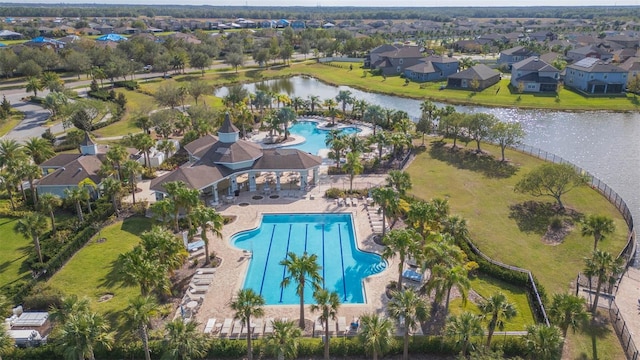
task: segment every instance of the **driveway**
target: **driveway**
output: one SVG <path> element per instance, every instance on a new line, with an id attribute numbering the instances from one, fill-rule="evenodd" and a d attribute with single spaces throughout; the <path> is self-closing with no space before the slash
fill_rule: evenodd
<path id="1" fill-rule="evenodd" d="M 45 125 L 50 115 L 49 111 L 38 105 L 21 100 L 27 95 L 23 89 L 16 89 L 3 91 L 3 93 L 14 108 L 24 114 L 24 120 L 2 138 L 7 139 L 13 139 L 22 142 L 32 137 L 39 137 L 49 127 Z M 43 91 L 38 94 L 46 97 L 49 91 Z M 62 130 L 62 124 L 59 129 Z M 56 128 L 51 130 L 55 132 Z"/>

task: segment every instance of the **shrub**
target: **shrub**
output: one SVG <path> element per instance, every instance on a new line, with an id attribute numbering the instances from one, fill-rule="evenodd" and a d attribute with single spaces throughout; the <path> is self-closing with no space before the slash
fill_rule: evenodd
<path id="1" fill-rule="evenodd" d="M 336 188 L 331 188 L 326 191 L 325 196 L 326 197 L 330 199 L 335 199 L 344 197 L 344 191 L 340 189 Z"/>
<path id="2" fill-rule="evenodd" d="M 23 305 L 25 309 L 31 310 L 48 311 L 50 307 L 57 307 L 61 305 L 63 295 L 62 292 L 57 289 L 52 288 L 44 283 L 34 286 L 30 294 L 24 298 Z"/>
<path id="3" fill-rule="evenodd" d="M 110 99 L 110 95 L 108 91 L 104 90 L 98 90 L 94 91 L 92 90 L 87 93 L 89 97 L 95 98 L 104 101 L 109 101 Z"/>
<path id="4" fill-rule="evenodd" d="M 557 216 L 553 216 L 550 220 L 550 225 L 551 229 L 556 230 L 558 230 L 562 228 L 564 222 L 561 216 L 555 215 Z"/>
<path id="5" fill-rule="evenodd" d="M 117 87 L 123 87 L 129 90 L 135 90 L 139 88 L 139 85 L 137 81 L 133 80 L 128 80 L 124 81 L 118 81 L 114 82 L 114 86 Z"/>

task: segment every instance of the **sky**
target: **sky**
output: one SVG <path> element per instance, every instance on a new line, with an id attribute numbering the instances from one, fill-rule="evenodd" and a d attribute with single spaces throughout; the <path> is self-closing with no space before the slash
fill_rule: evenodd
<path id="1" fill-rule="evenodd" d="M 640 6 L 640 0 L 515 0 L 411 0 L 396 0 L 392 1 L 386 0 L 277 0 L 273 2 L 265 0 L 149 0 L 104 0 L 100 1 L 76 0 L 55 1 L 39 0 L 24 0 L 19 3 L 85 4 L 89 3 L 104 4 L 133 4 L 156 5 L 174 4 L 181 5 L 241 6 L 309 6 L 313 7 L 320 6 L 328 7 L 337 6 L 378 7 L 482 7 L 517 6 L 525 7 L 532 6 Z"/>

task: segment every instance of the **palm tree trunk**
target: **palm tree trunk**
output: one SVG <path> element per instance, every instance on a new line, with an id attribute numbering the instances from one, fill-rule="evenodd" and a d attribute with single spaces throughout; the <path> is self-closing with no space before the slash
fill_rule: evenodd
<path id="1" fill-rule="evenodd" d="M 118 207 L 115 194 L 114 196 L 113 194 L 112 199 L 112 205 L 114 209 L 114 211 L 117 217 L 119 214 Z"/>
<path id="2" fill-rule="evenodd" d="M 378 355 L 376 350 L 374 347 L 373 352 L 373 360 L 377 360 L 378 359 Z"/>
<path id="3" fill-rule="evenodd" d="M 141 332 L 142 340 L 145 353 L 145 360 L 151 360 L 150 354 L 149 343 L 148 334 L 146 328 L 146 326 L 142 326 L 140 330 Z"/>
<path id="4" fill-rule="evenodd" d="M 137 185 L 136 184 L 134 180 L 133 182 L 133 176 L 132 179 L 132 198 L 134 206 L 136 204 L 136 200 L 135 195 L 137 189 Z"/>
<path id="5" fill-rule="evenodd" d="M 204 242 L 205 254 L 205 266 L 210 264 L 210 260 L 209 249 L 208 239 L 206 236 L 206 226 L 203 225 L 204 227 L 201 233 L 201 237 Z"/>
<path id="6" fill-rule="evenodd" d="M 80 201 L 76 201 L 76 209 L 79 220 L 81 223 L 84 222 L 83 211 L 82 213 L 81 205 Z"/>
<path id="7" fill-rule="evenodd" d="M 386 210 L 383 209 L 382 214 L 382 226 L 383 224 L 382 236 L 384 237 L 386 233 Z"/>
<path id="8" fill-rule="evenodd" d="M 405 322 L 404 327 L 405 325 L 404 336 L 403 356 L 403 360 L 407 360 L 409 359 L 408 355 L 409 335 L 409 329 L 407 325 L 407 320 L 405 316 Z"/>
<path id="9" fill-rule="evenodd" d="M 34 244 L 38 257 L 40 263 L 43 263 L 43 259 L 41 251 L 41 247 L 40 245 L 39 238 L 36 234 L 33 238 Z"/>
<path id="10" fill-rule="evenodd" d="M 248 315 L 246 323 L 247 329 L 247 350 L 248 360 L 253 360 L 252 347 L 252 337 L 250 323 L 250 318 Z"/>
<path id="11" fill-rule="evenodd" d="M 50 215 L 52 231 L 55 235 L 56 231 L 55 218 L 54 213 L 53 211 L 50 211 L 49 215 Z"/>
<path id="12" fill-rule="evenodd" d="M 329 360 L 329 326 L 328 328 L 329 320 L 329 316 L 327 316 L 325 320 L 325 325 L 324 323 L 325 329 L 325 333 L 324 352 L 324 358 L 325 360 Z"/>
<path id="13" fill-rule="evenodd" d="M 301 280 L 300 278 L 299 286 L 301 286 L 300 297 L 300 313 L 299 326 L 303 331 L 305 327 L 304 310 L 304 287 L 305 281 L 304 276 Z"/>
<path id="14" fill-rule="evenodd" d="M 87 206 L 89 214 L 93 213 L 92 212 L 91 203 L 90 204 L 90 199 L 91 198 L 87 199 Z"/>
<path id="15" fill-rule="evenodd" d="M 34 207 L 35 208 L 37 209 L 38 201 L 37 191 L 35 190 L 33 182 L 34 182 L 33 178 L 30 177 L 29 180 L 30 187 L 32 195 Z"/>
<path id="16" fill-rule="evenodd" d="M 23 199 L 26 203 L 26 193 L 23 186 L 22 181 L 21 179 L 20 183 L 20 187 L 19 185 L 22 195 L 23 195 Z"/>
<path id="17" fill-rule="evenodd" d="M 495 319 L 492 319 L 490 325 L 488 329 L 488 336 L 486 346 L 488 350 L 490 347 L 491 342 L 493 334 L 496 326 L 491 324 L 495 324 Z"/>
<path id="18" fill-rule="evenodd" d="M 598 302 L 601 289 L 602 279 L 599 278 L 598 280 L 598 284 L 596 288 L 596 292 L 594 302 L 592 306 L 592 314 L 595 315 L 597 311 Z"/>
<path id="19" fill-rule="evenodd" d="M 14 201 L 13 196 L 10 185 L 7 185 L 6 189 L 8 194 L 12 210 L 14 211 L 16 210 Z"/>
<path id="20" fill-rule="evenodd" d="M 448 314 L 448 310 L 450 299 L 451 287 L 448 287 L 445 304 L 445 310 L 444 308 L 445 315 L 445 319 Z"/>
<path id="21" fill-rule="evenodd" d="M 399 273 L 398 275 L 398 279 L 396 291 L 401 291 L 402 287 L 402 273 L 404 265 L 404 262 L 402 258 L 399 259 L 398 268 Z"/>

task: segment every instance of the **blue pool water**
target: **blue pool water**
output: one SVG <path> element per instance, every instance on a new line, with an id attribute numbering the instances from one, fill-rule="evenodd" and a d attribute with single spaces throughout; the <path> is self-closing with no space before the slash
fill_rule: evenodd
<path id="1" fill-rule="evenodd" d="M 289 147 L 301 150 L 317 156 L 321 149 L 326 149 L 327 147 L 325 143 L 327 135 L 330 131 L 317 128 L 317 123 L 312 121 L 302 121 L 298 121 L 298 122 L 289 128 L 291 135 L 304 137 L 306 140 L 304 143 L 290 146 Z M 354 134 L 361 131 L 356 127 L 346 127 L 341 129 L 341 133 L 349 135 Z"/>
<path id="2" fill-rule="evenodd" d="M 337 292 L 342 303 L 365 303 L 365 296 L 363 288 L 363 279 L 384 270 L 388 264 L 378 255 L 360 251 L 356 246 L 351 214 L 264 214 L 260 226 L 256 229 L 245 231 L 234 235 L 231 240 L 232 244 L 239 248 L 253 252 L 243 287 L 252 289 L 263 296 L 267 305 L 299 304 L 299 298 L 295 290 L 298 284 L 293 280 L 287 288 L 282 289 L 280 285 L 284 277 L 288 275 L 285 267 L 279 264 L 289 251 L 301 256 L 305 251 L 309 254 L 316 254 L 318 263 L 321 267 L 320 274 L 323 280 L 321 286 L 329 290 Z M 313 303 L 313 290 L 309 284 L 305 289 L 305 303 Z"/>

